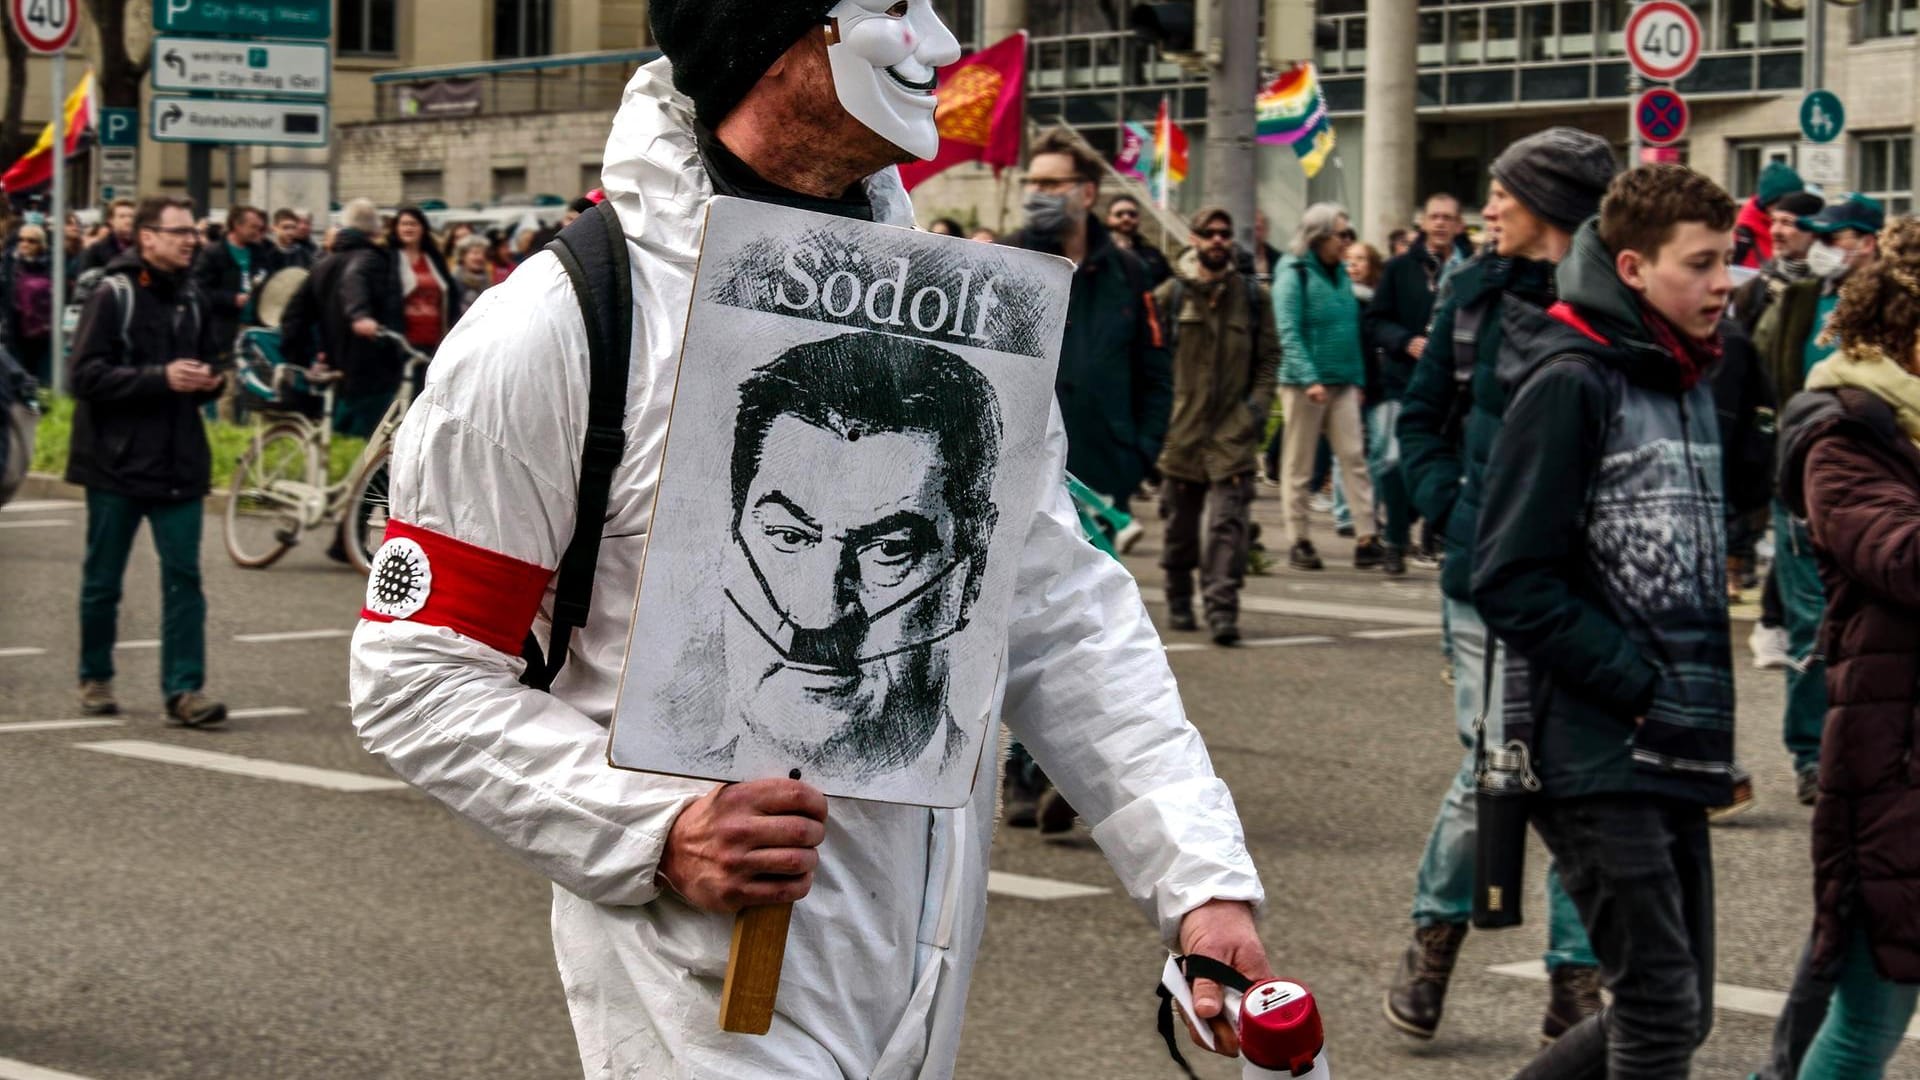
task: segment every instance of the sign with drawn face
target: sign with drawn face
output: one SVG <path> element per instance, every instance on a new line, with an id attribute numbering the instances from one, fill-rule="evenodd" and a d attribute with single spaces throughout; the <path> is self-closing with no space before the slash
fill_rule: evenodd
<path id="1" fill-rule="evenodd" d="M 948 807 L 965 802 L 985 747 L 1004 658 L 1015 572 L 1032 514 L 1063 478 L 1046 470 L 1045 440 L 1070 278 L 1069 264 L 1044 255 L 722 197 L 711 205 L 676 386 L 609 754 L 614 766 L 723 780 L 798 775 L 830 795 Z"/>

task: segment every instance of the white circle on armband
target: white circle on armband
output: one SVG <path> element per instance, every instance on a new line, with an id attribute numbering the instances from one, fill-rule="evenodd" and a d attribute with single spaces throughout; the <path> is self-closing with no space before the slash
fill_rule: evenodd
<path id="1" fill-rule="evenodd" d="M 406 619 L 419 612 L 427 601 L 432 583 L 432 574 L 427 554 L 416 541 L 406 538 L 393 538 L 386 541 L 375 555 L 368 580 L 366 602 L 368 610 L 391 619 Z"/>

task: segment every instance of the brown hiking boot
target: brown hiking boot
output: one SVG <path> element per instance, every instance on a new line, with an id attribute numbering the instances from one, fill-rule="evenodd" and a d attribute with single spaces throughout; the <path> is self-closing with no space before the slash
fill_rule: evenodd
<path id="1" fill-rule="evenodd" d="M 1442 1015 L 1445 996 L 1460 946 L 1468 932 L 1468 923 L 1440 923 L 1417 927 L 1385 996 L 1384 1011 L 1389 1022 L 1399 1030 L 1422 1039 L 1432 1039 Z"/>
<path id="2" fill-rule="evenodd" d="M 176 725 L 195 728 L 217 725 L 225 721 L 227 714 L 226 705 L 213 701 L 199 691 L 187 691 L 173 696 L 168 701 L 166 710 L 169 720 Z"/>
<path id="3" fill-rule="evenodd" d="M 80 708 L 84 714 L 90 716 L 106 716 L 117 715 L 119 710 L 110 680 L 83 680 L 79 686 Z"/>
<path id="4" fill-rule="evenodd" d="M 1597 967 L 1588 965 L 1562 964 L 1550 973 L 1550 998 L 1542 1023 L 1541 1041 L 1543 1045 L 1552 1043 L 1581 1020 L 1600 1011 L 1602 1007 L 1601 984 Z"/>

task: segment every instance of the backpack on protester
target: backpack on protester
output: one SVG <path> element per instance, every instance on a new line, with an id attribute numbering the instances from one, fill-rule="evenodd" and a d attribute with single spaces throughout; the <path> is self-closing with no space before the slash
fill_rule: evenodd
<path id="1" fill-rule="evenodd" d="M 531 629 L 521 649 L 527 665 L 519 681 L 524 685 L 547 693 L 566 661 L 572 633 L 586 624 L 614 472 L 625 453 L 624 425 L 630 365 L 633 299 L 630 262 L 625 235 L 610 201 L 602 201 L 563 230 L 545 248 L 557 256 L 575 293 L 588 342 L 589 364 L 588 424 L 581 453 L 574 533 L 563 554 L 557 570 L 549 641 L 544 649 Z"/>
<path id="2" fill-rule="evenodd" d="M 4 346 L 0 346 L 0 507 L 11 501 L 23 483 L 34 456 L 35 435 L 40 412 L 37 383 Z"/>

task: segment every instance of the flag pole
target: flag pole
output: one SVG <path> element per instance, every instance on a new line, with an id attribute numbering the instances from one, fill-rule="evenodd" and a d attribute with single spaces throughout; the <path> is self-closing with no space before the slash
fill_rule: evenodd
<path id="1" fill-rule="evenodd" d="M 64 47 L 52 55 L 53 157 L 51 178 L 52 196 L 52 217 L 46 228 L 47 245 L 51 258 L 53 303 L 49 345 L 51 353 L 49 369 L 53 388 L 56 392 L 63 387 L 65 362 L 64 321 L 66 277 L 65 221 L 66 217 L 65 167 L 66 116 L 66 56 Z"/>

